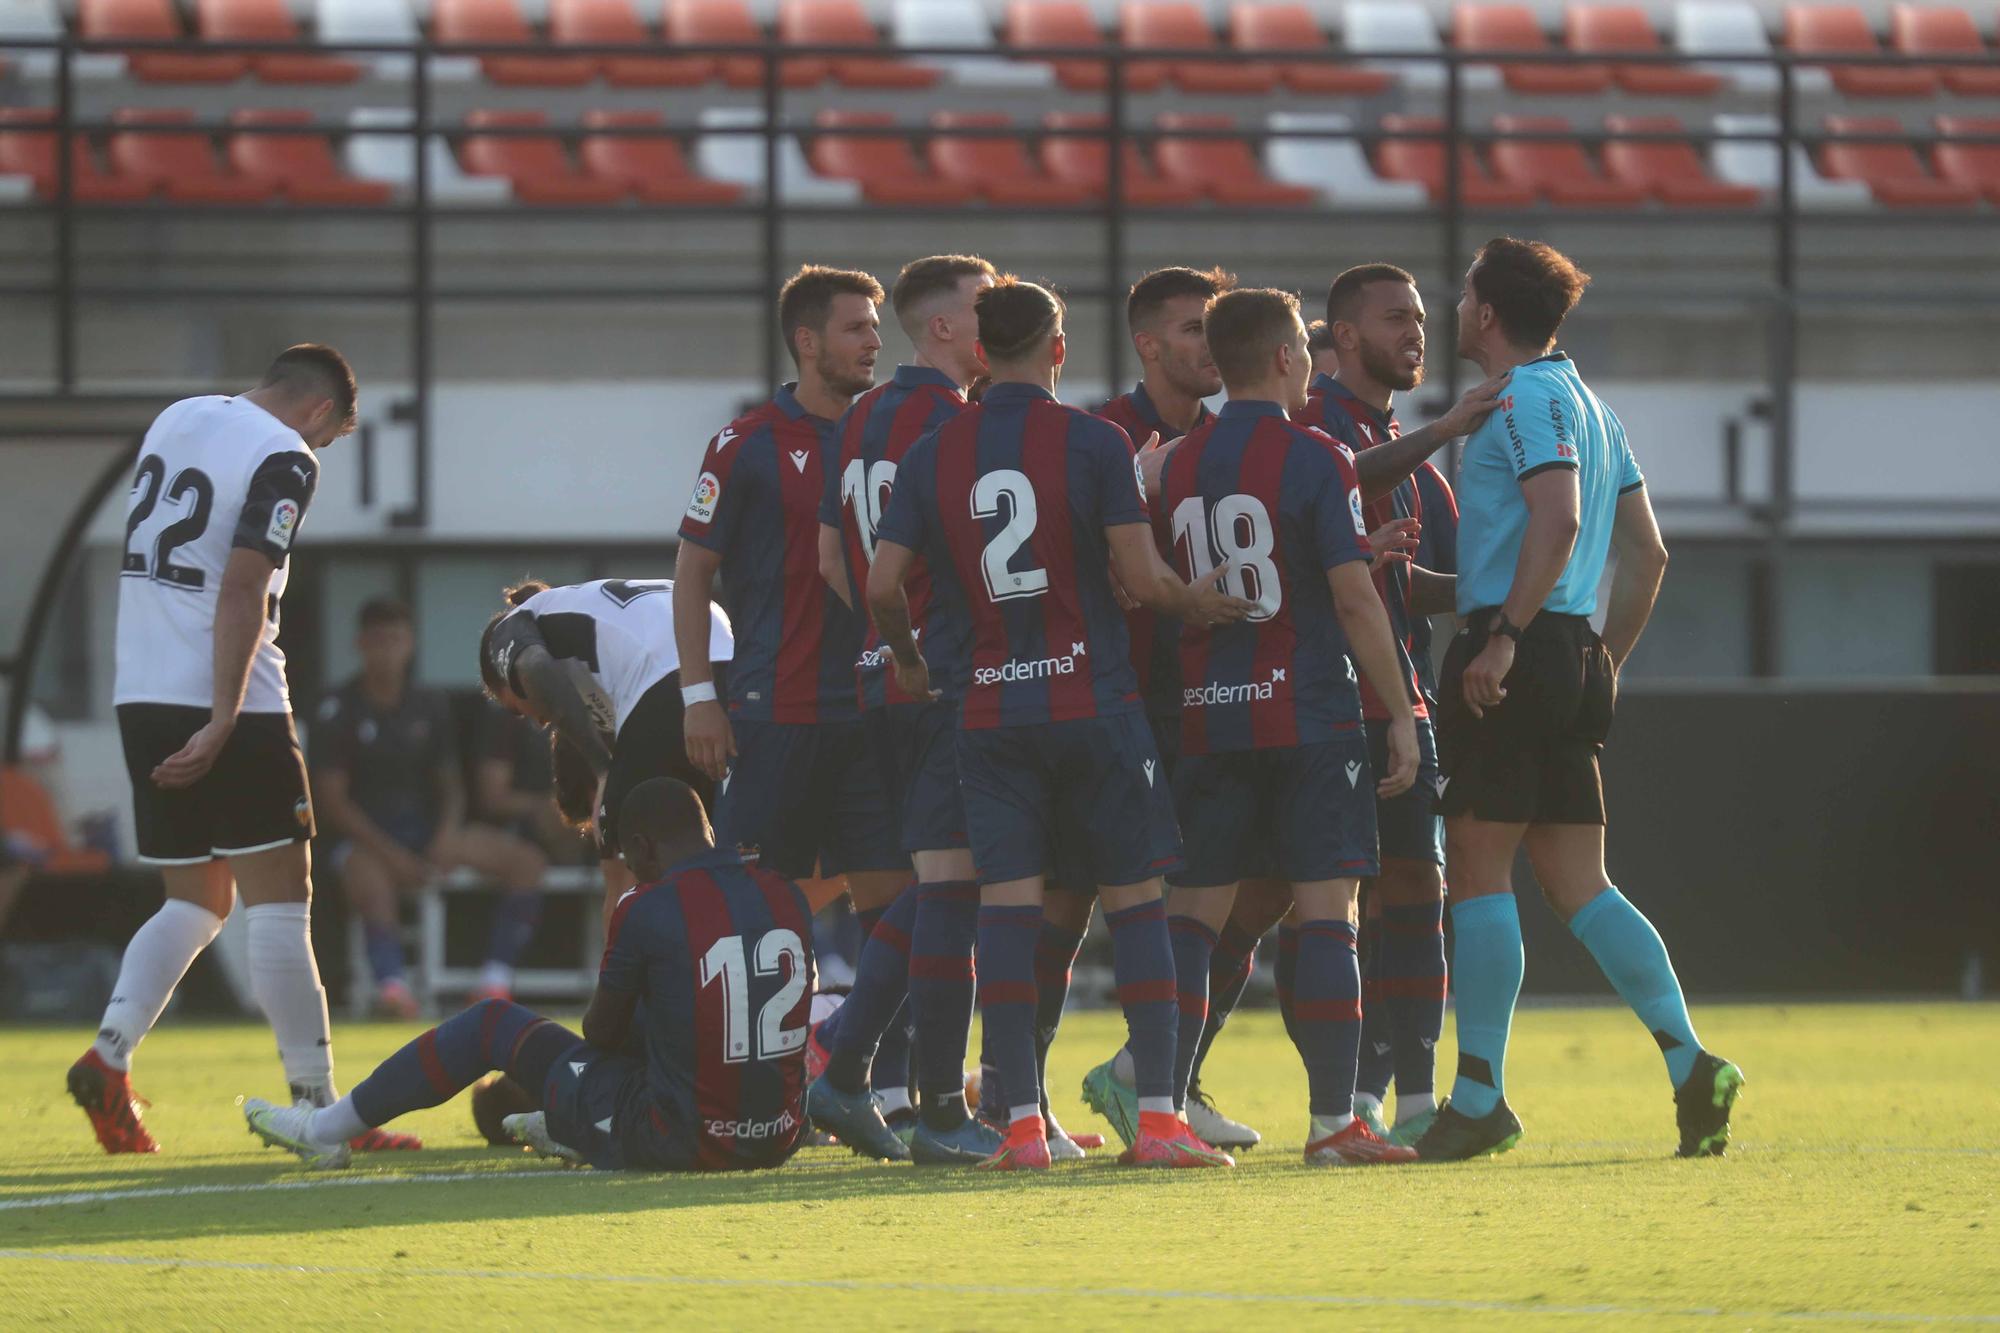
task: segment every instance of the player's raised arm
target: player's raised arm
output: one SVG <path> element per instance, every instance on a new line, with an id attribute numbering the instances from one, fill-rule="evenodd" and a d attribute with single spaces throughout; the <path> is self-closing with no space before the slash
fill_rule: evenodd
<path id="1" fill-rule="evenodd" d="M 1413 565 L 1410 569 L 1410 609 L 1419 616 L 1431 616 L 1451 613 L 1455 610 L 1457 577 Z"/>
<path id="2" fill-rule="evenodd" d="M 1224 592 L 1221 587 L 1230 567 L 1226 562 L 1192 585 L 1185 582 L 1161 559 L 1148 524 L 1120 524 L 1105 529 L 1115 579 L 1135 601 L 1151 609 L 1202 626 L 1241 621 L 1254 607 L 1252 603 Z"/>
<path id="3" fill-rule="evenodd" d="M 1511 372 L 1504 371 L 1466 391 L 1446 414 L 1428 425 L 1385 444 L 1360 452 L 1356 466 L 1364 501 L 1371 502 L 1391 493 L 1440 447 L 1475 430 L 1499 404 L 1502 389 L 1506 387 Z"/>

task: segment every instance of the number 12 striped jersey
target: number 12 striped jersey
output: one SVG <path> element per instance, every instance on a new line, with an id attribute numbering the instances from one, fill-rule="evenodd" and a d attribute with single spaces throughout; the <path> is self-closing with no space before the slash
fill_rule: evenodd
<path id="1" fill-rule="evenodd" d="M 1360 724 L 1360 697 L 1326 576 L 1330 568 L 1371 557 L 1351 453 L 1319 432 L 1292 423 L 1277 403 L 1237 400 L 1179 442 L 1161 479 L 1178 572 L 1194 583 L 1226 561 L 1225 590 L 1256 605 L 1245 621 L 1208 628 L 1184 624 L 1181 636 L 1183 754 L 1288 747 L 1320 742 Z"/>

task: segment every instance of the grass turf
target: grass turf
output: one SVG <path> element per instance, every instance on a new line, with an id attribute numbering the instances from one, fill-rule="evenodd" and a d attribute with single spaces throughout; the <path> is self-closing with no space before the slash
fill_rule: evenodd
<path id="1" fill-rule="evenodd" d="M 631 1177 L 562 1170 L 479 1144 L 464 1098 L 398 1123 L 430 1142 L 425 1153 L 376 1156 L 341 1177 L 309 1175 L 247 1135 L 232 1099 L 281 1091 L 271 1039 L 261 1027 L 169 1025 L 146 1042 L 136 1074 L 162 1154 L 106 1159 L 62 1090 L 62 1071 L 89 1038 L 83 1030 L 0 1031 L 0 1324 L 309 1328 L 372 1322 L 419 1328 L 658 1324 L 678 1316 L 731 1328 L 802 1319 L 833 1327 L 1125 1327 L 1153 1315 L 1190 1327 L 1363 1323 L 1372 1328 L 1655 1327 L 2000 1323 L 2000 1016 L 1993 1005 L 1703 1006 L 1696 1015 L 1706 1042 L 1742 1064 L 1750 1079 L 1727 1160 L 1677 1161 L 1670 1094 L 1653 1045 L 1622 1008 L 1540 1008 L 1521 1014 L 1510 1063 L 1510 1097 L 1528 1127 L 1525 1142 L 1507 1157 L 1473 1164 L 1340 1171 L 1302 1167 L 1304 1074 L 1272 1013 L 1241 1014 L 1218 1045 L 1205 1080 L 1224 1108 L 1267 1134 L 1235 1172 L 1134 1172 L 1099 1158 L 1034 1179 L 865 1164 L 838 1150 L 807 1150 L 781 1172 L 715 1178 Z M 1052 1064 L 1057 1115 L 1073 1130 L 1101 1129 L 1076 1098 L 1081 1074 L 1120 1040 L 1117 1014 L 1078 1013 L 1067 1021 Z M 350 1085 L 415 1029 L 346 1023 L 336 1031 L 340 1073 Z M 199 1191 L 114 1199 L 114 1191 Z"/>

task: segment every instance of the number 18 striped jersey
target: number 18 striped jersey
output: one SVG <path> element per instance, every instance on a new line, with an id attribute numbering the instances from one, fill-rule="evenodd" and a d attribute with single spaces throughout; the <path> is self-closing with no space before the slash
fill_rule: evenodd
<path id="1" fill-rule="evenodd" d="M 1256 605 L 1247 620 L 1208 628 L 1184 624 L 1181 636 L 1183 754 L 1288 747 L 1324 741 L 1360 724 L 1360 697 L 1325 573 L 1342 564 L 1371 558 L 1352 454 L 1319 432 L 1297 425 L 1273 402 L 1236 400 L 1181 441 L 1166 464 L 1162 484 L 1177 570 L 1192 583 L 1226 562 L 1225 590 Z"/>
<path id="2" fill-rule="evenodd" d="M 955 665 L 961 728 L 1029 725 L 1136 711 L 1140 704 L 1124 619 L 1111 586 L 1106 527 L 1149 522 L 1131 444 L 1122 428 L 1062 403 L 1040 386 L 1005 381 L 919 442 L 905 458 L 877 537 L 913 550 L 928 562 L 933 582 L 933 618 L 950 615 L 969 628 L 969 649 Z"/>
<path id="3" fill-rule="evenodd" d="M 251 665 L 243 712 L 288 713 L 290 708 L 284 656 L 277 646 L 279 603 L 287 585 L 289 552 L 316 489 L 319 462 L 299 434 L 247 398 L 213 395 L 186 399 L 167 407 L 150 427 L 142 445 L 128 503 L 117 621 L 115 703 L 156 703 L 210 708 L 213 697 L 214 626 L 222 575 L 234 548 L 255 549 L 277 566 L 267 589 L 266 613 Z"/>

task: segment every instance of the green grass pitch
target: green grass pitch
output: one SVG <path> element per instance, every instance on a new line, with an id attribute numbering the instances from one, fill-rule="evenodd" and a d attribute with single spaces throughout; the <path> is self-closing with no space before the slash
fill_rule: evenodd
<path id="1" fill-rule="evenodd" d="M 838 1150 L 808 1150 L 781 1172 L 719 1178 L 632 1177 L 567 1171 L 479 1144 L 464 1099 L 399 1123 L 429 1140 L 425 1153 L 372 1158 L 340 1177 L 308 1175 L 246 1133 L 233 1098 L 278 1091 L 273 1043 L 261 1027 L 169 1024 L 143 1047 L 137 1077 L 162 1154 L 106 1159 L 62 1091 L 62 1071 L 88 1039 L 84 1030 L 0 1031 L 0 1327 L 227 1328 L 565 1328 L 627 1326 L 882 1328 L 1130 1328 L 1149 1318 L 1183 1329 L 1314 1325 L 1419 1328 L 2000 1325 L 2000 1008 L 1967 1004 L 1696 1007 L 1703 1039 L 1743 1065 L 1750 1079 L 1727 1160 L 1676 1161 L 1670 1095 L 1653 1045 L 1622 1008 L 1536 1008 L 1521 1014 L 1508 1073 L 1528 1137 L 1512 1155 L 1475 1164 L 1337 1171 L 1301 1166 L 1304 1074 L 1272 1013 L 1242 1014 L 1219 1043 L 1206 1080 L 1226 1108 L 1267 1134 L 1235 1172 L 1138 1173 L 1099 1159 L 1030 1179 L 864 1164 Z M 1067 1021 L 1052 1065 L 1057 1114 L 1073 1129 L 1098 1128 L 1076 1097 L 1081 1073 L 1119 1040 L 1116 1013 L 1077 1013 Z M 401 1026 L 343 1024 L 335 1036 L 342 1081 L 352 1084 L 413 1031 Z"/>

